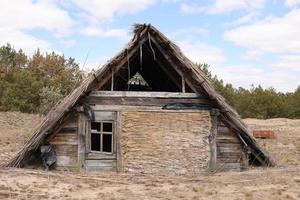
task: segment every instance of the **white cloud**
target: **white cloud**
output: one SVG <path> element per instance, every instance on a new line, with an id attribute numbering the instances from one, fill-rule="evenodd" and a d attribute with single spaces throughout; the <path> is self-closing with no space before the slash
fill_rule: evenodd
<path id="1" fill-rule="evenodd" d="M 90 15 L 96 18 L 101 21 L 106 20 L 112 20 L 115 15 L 119 15 L 130 14 L 146 9 L 146 8 L 156 2 L 154 1 L 156 0 L 100 0 L 70 0 L 71 2 L 75 4 L 81 9 L 88 13 Z"/>
<path id="2" fill-rule="evenodd" d="M 190 14 L 200 12 L 205 10 L 205 8 L 195 3 L 182 3 L 180 6 L 180 11 L 183 13 Z"/>
<path id="3" fill-rule="evenodd" d="M 70 28 L 74 25 L 74 21 L 70 17 L 67 12 L 59 8 L 51 1 L 44 0 L 40 1 L 33 2 L 29 0 L 23 0 L 19 1 L 12 1 L 6 2 L 1 4 L 0 11 L 0 27 L 8 27 L 12 29 L 19 30 L 31 30 L 36 28 L 40 28 L 48 30 L 52 32 L 58 36 L 66 35 L 70 32 Z"/>
<path id="4" fill-rule="evenodd" d="M 256 86 L 260 85 L 265 88 L 274 87 L 278 91 L 287 92 L 291 92 L 299 86 L 300 86 L 299 79 L 299 72 L 297 75 L 294 71 L 290 71 L 285 69 L 270 68 L 262 67 L 250 64 L 244 65 L 236 65 L 217 67 L 212 67 L 212 72 L 218 76 L 218 77 L 223 79 L 226 83 L 230 83 L 234 85 L 234 87 L 239 87 L 250 88 L 252 84 Z"/>
<path id="5" fill-rule="evenodd" d="M 285 2 L 286 6 L 291 7 L 295 6 L 299 4 L 300 4 L 300 0 L 285 0 Z"/>
<path id="6" fill-rule="evenodd" d="M 219 49 L 215 47 L 199 42 L 193 42 L 189 40 L 186 40 L 178 42 L 179 47 L 180 47 L 185 55 L 194 62 L 201 63 L 206 63 L 214 66 L 218 66 L 219 65 L 225 61 L 225 57 L 223 54 L 222 50 Z"/>
<path id="7" fill-rule="evenodd" d="M 75 0 L 66 0 L 62 1 L 58 0 L 20 0 L 18 1 L 12 1 L 2 2 L 0 8 L 0 45 L 10 43 L 17 48 L 21 48 L 30 54 L 38 48 L 44 51 L 54 50 L 53 49 L 52 45 L 44 39 L 32 35 L 31 32 L 38 30 L 46 31 L 55 36 L 58 41 L 57 42 L 63 45 L 72 46 L 76 44 L 75 40 L 66 38 L 71 34 L 81 34 L 90 36 L 107 37 L 114 37 L 122 40 L 123 41 L 128 39 L 128 34 L 126 30 L 113 28 L 102 28 L 107 21 L 114 20 L 115 15 L 122 15 L 134 13 L 143 10 L 157 1 L 153 0 Z M 73 9 L 75 5 L 78 8 L 73 11 Z"/>
<path id="8" fill-rule="evenodd" d="M 246 15 L 239 18 L 229 23 L 229 25 L 236 26 L 238 26 L 250 23 L 260 15 L 259 12 L 253 11 L 255 12 L 251 12 L 247 14 Z"/>
<path id="9" fill-rule="evenodd" d="M 182 3 L 180 6 L 180 10 L 184 13 L 207 12 L 205 13 L 211 14 L 230 13 L 228 12 L 239 10 L 245 10 L 249 11 L 258 10 L 263 8 L 266 2 L 266 0 L 214 0 L 213 4 L 209 5 L 204 5 L 204 6 L 197 4 L 193 3 L 187 4 L 189 3 Z"/>
<path id="10" fill-rule="evenodd" d="M 112 29 L 104 30 L 100 28 L 102 27 L 90 26 L 81 30 L 80 33 L 84 35 L 91 36 L 108 37 L 115 37 L 120 39 L 124 41 L 127 41 L 129 39 L 129 35 L 127 31 L 128 30 L 122 29 Z"/>
<path id="11" fill-rule="evenodd" d="M 3 45 L 7 43 L 11 43 L 13 45 L 17 48 L 21 48 L 27 53 L 31 54 L 38 48 L 44 51 L 53 50 L 52 46 L 46 41 L 33 36 L 27 32 L 37 29 L 43 29 L 49 31 L 59 38 L 69 34 L 70 33 L 70 29 L 74 24 L 73 20 L 69 16 L 67 12 L 57 7 L 52 1 L 42 0 L 34 2 L 27 0 L 21 0 L 19 1 L 12 1 L 2 2 L 0 8 L 0 45 Z"/>
<path id="12" fill-rule="evenodd" d="M 208 11 L 210 13 L 223 13 L 230 12 L 234 10 L 236 10 L 243 9 L 247 7 L 247 1 L 241 0 L 216 0 L 213 5 L 213 6 L 210 7 Z"/>
<path id="13" fill-rule="evenodd" d="M 266 87 L 273 86 L 280 91 L 291 91 L 300 85 L 299 76 L 300 78 L 300 37 L 299 39 L 300 31 L 300 9 L 293 9 L 293 10 L 281 17 L 267 17 L 263 20 L 240 26 L 232 29 L 225 32 L 224 37 L 226 40 L 230 41 L 239 46 L 247 48 L 247 52 L 242 57 L 252 61 L 259 60 L 264 63 L 262 65 L 264 70 L 256 75 L 257 78 L 253 77 L 249 77 L 247 80 L 252 81 L 256 84 L 261 84 Z M 235 81 L 243 83 L 243 79 Z M 247 76 L 248 72 L 245 67 L 245 73 Z M 251 66 L 247 69 L 251 71 Z M 245 77 L 244 83 L 247 82 Z M 268 57 L 264 57 L 265 54 Z M 272 59 L 270 61 L 270 55 Z"/>
<path id="14" fill-rule="evenodd" d="M 65 3 L 67 6 L 74 5 L 81 11 L 78 13 L 73 13 L 82 21 L 84 21 L 84 25 L 80 27 L 79 33 L 89 36 L 108 37 L 113 37 L 124 41 L 129 39 L 129 36 L 127 30 L 116 28 L 104 28 L 104 25 L 115 20 L 115 17 L 124 15 L 133 14 L 137 12 L 141 11 L 154 4 L 157 0 L 95 0 L 66 0 Z"/>
<path id="15" fill-rule="evenodd" d="M 277 62 L 272 63 L 271 66 L 278 69 L 293 71 L 293 73 L 298 75 L 299 78 L 300 76 L 300 54 L 286 54 L 288 55 L 283 55 L 279 56 L 278 60 L 275 61 Z M 298 81 L 299 82 L 300 84 L 300 81 Z"/>
<path id="16" fill-rule="evenodd" d="M 174 39 L 174 38 L 176 39 L 180 37 L 185 37 L 187 34 L 189 37 L 190 38 L 196 36 L 196 37 L 200 35 L 203 36 L 208 36 L 209 32 L 209 30 L 205 28 L 199 27 L 189 27 L 185 28 L 176 30 L 172 30 L 172 32 L 167 34 L 168 37 Z"/>
<path id="17" fill-rule="evenodd" d="M 34 37 L 19 30 L 4 28 L 0 27 L 0 45 L 6 45 L 4 44 L 9 43 L 12 45 L 17 49 L 21 49 L 25 52 L 31 56 L 34 52 L 38 48 L 43 51 L 49 51 L 53 50 L 53 48 L 50 43 L 47 43 L 49 42 Z"/>
<path id="18" fill-rule="evenodd" d="M 260 51 L 266 53 L 300 53 L 300 28 L 300 9 L 296 9 L 281 17 L 268 17 L 261 21 L 253 23 L 248 25 L 244 25 L 225 32 L 224 36 L 226 40 L 232 41 L 237 45 L 248 48 L 250 50 Z"/>
<path id="19" fill-rule="evenodd" d="M 243 58 L 245 60 L 253 61 L 257 60 L 256 61 L 261 59 L 263 55 L 263 52 L 254 50 L 248 50 L 250 51 L 245 51 L 247 52 L 240 57 Z"/>

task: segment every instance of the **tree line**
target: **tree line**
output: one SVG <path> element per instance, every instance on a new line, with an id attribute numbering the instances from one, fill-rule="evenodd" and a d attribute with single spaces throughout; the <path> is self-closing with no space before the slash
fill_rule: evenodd
<path id="1" fill-rule="evenodd" d="M 17 51 L 9 44 L 0 47 L 0 111 L 18 111 L 30 113 L 40 113 L 45 114 L 61 99 L 68 94 L 80 84 L 84 76 L 78 65 L 73 58 L 66 58 L 62 55 L 59 55 L 54 52 L 48 53 L 42 53 L 38 50 L 29 58 L 21 49 Z"/>
<path id="2" fill-rule="evenodd" d="M 252 86 L 249 90 L 242 87 L 236 88 L 233 87 L 232 84 L 225 84 L 222 79 L 219 79 L 216 75 L 212 75 L 209 69 L 210 66 L 207 64 L 196 64 L 207 76 L 211 80 L 214 85 L 216 90 L 221 94 L 232 107 L 236 109 L 239 114 L 244 118 L 258 118 L 263 119 L 283 117 L 286 118 L 300 118 L 300 86 L 293 92 L 281 93 L 283 92 L 278 92 L 272 87 L 264 89 L 260 85 L 256 86 Z"/>
<path id="3" fill-rule="evenodd" d="M 58 102 L 67 95 L 81 83 L 85 76 L 84 72 L 80 70 L 79 66 L 73 58 L 67 58 L 63 55 L 56 54 L 55 52 L 47 53 L 41 53 L 39 49 L 30 57 L 25 54 L 21 49 L 17 50 L 9 44 L 0 47 L 0 111 L 18 111 L 30 113 L 38 113 L 45 114 Z M 300 118 L 300 86 L 293 92 L 284 93 L 278 92 L 273 88 L 267 88 L 265 89 L 260 86 L 253 87 L 246 89 L 241 87 L 235 88 L 230 84 L 225 84 L 223 80 L 214 75 L 210 72 L 209 65 L 205 64 L 196 64 L 208 77 L 212 82 L 217 90 L 226 100 L 232 107 L 234 107 L 243 118 L 274 118 L 278 117 L 295 118 Z"/>

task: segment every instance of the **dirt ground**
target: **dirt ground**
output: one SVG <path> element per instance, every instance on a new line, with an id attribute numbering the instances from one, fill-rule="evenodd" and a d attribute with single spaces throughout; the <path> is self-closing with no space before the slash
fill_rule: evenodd
<path id="1" fill-rule="evenodd" d="M 0 168 L 0 199 L 118 199 L 222 199 L 233 200 L 244 199 L 248 200 L 261 199 L 300 199 L 300 120 L 278 119 L 263 120 L 251 119 L 245 120 L 251 130 L 257 130 L 270 129 L 275 131 L 277 139 L 261 140 L 259 141 L 272 155 L 276 159 L 278 166 L 274 168 L 255 168 L 242 172 L 226 172 L 211 174 L 202 173 L 203 175 L 195 177 L 189 177 L 158 174 L 154 175 L 148 174 L 131 174 L 107 172 L 85 172 L 53 171 L 47 172 L 42 170 L 22 169 L 10 169 Z M 37 115 L 33 115 L 18 113 L 0 113 L 0 163 L 8 160 L 16 150 L 29 136 L 32 130 L 42 118 Z"/>

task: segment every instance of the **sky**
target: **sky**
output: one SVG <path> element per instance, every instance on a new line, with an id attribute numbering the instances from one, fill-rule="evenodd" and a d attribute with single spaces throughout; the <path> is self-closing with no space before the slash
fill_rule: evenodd
<path id="1" fill-rule="evenodd" d="M 193 61 L 199 63 L 206 63 L 210 65 L 212 73 L 223 79 L 225 83 L 231 83 L 236 87 L 248 88 L 259 85 L 265 88 L 272 87 L 281 92 L 293 92 L 300 84 L 300 0 L 163 0 L 16 0 L 12 1 L 0 0 L 0 45 L 11 44 L 17 49 L 22 48 L 30 57 L 38 47 L 43 52 L 54 51 L 67 57 L 74 57 L 83 70 L 90 70 L 99 68 L 110 58 L 120 51 L 132 37 L 132 24 L 137 23 L 149 23 L 156 27 L 180 47 L 185 55 Z"/>

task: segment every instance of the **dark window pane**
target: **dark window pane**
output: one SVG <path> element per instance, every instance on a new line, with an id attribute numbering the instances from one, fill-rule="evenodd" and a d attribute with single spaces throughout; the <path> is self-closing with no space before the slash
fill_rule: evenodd
<path id="1" fill-rule="evenodd" d="M 91 128 L 92 130 L 96 130 L 100 132 L 101 128 L 101 123 L 97 122 L 92 122 L 91 124 Z"/>
<path id="2" fill-rule="evenodd" d="M 100 151 L 100 145 L 101 141 L 100 134 L 95 134 L 91 133 L 91 150 L 94 151 Z"/>
<path id="3" fill-rule="evenodd" d="M 112 135 L 110 134 L 103 134 L 103 152 L 112 152 Z"/>
<path id="4" fill-rule="evenodd" d="M 112 123 L 103 123 L 103 132 L 112 132 Z"/>

